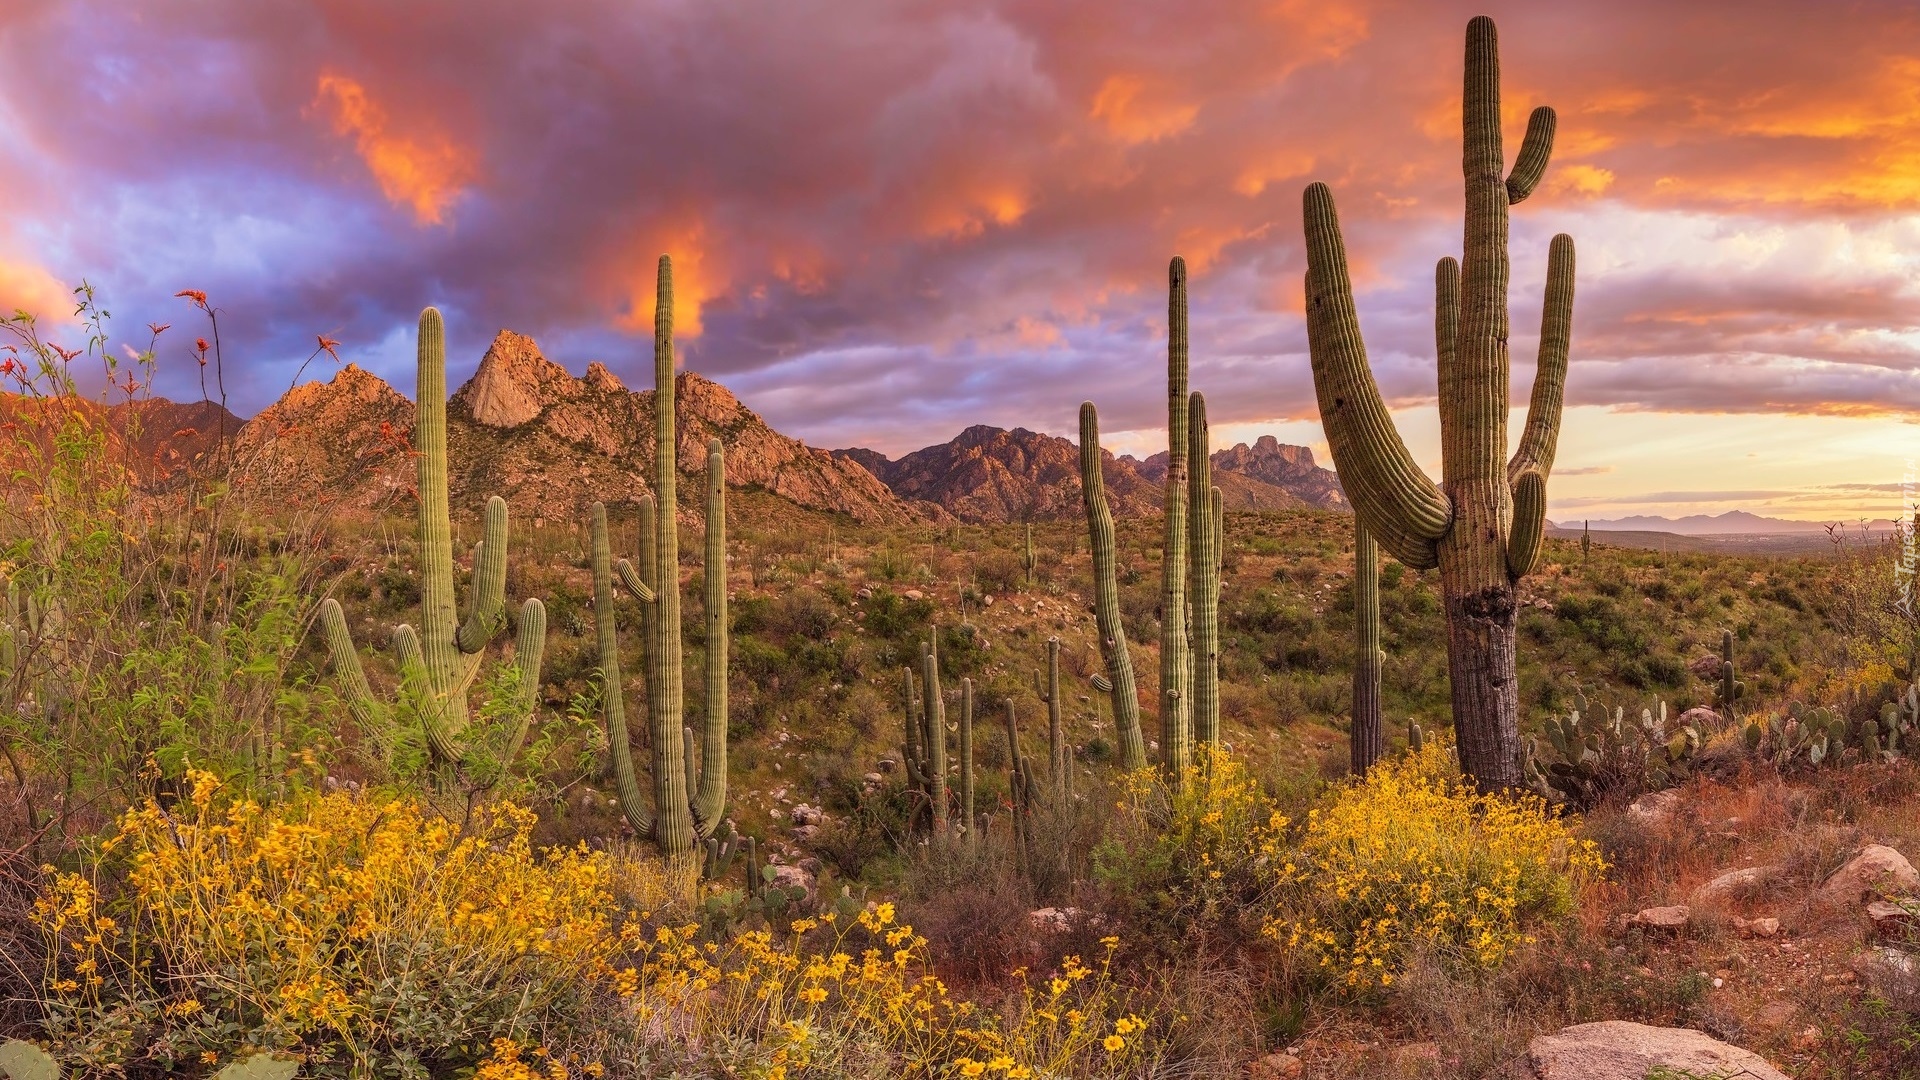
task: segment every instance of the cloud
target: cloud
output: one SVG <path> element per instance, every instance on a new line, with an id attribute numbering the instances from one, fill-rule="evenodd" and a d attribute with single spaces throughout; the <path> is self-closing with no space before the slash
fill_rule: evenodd
<path id="1" fill-rule="evenodd" d="M 442 134 L 434 133 L 415 138 L 392 133 L 386 110 L 371 99 L 364 85 L 349 77 L 323 70 L 318 79 L 314 107 L 328 118 L 335 134 L 349 137 L 388 200 L 408 206 L 421 224 L 442 225 L 450 205 L 472 179 L 473 165 L 469 154 Z"/>
<path id="2" fill-rule="evenodd" d="M 682 363 L 727 381 L 776 425 L 818 442 L 910 450 L 976 421 L 1072 434 L 1079 400 L 1096 399 L 1108 431 L 1147 431 L 1164 415 L 1165 266 L 1176 251 L 1192 266 L 1194 377 L 1219 425 L 1296 422 L 1315 415 L 1300 312 L 1300 187 L 1325 179 L 1338 196 L 1375 375 L 1394 404 L 1421 407 L 1434 398 L 1431 266 L 1460 245 L 1459 65 L 1468 5 L 1390 0 L 1076 4 L 705 4 L 563 0 L 540 6 L 321 0 L 302 5 L 137 0 L 129 5 L 20 3 L 0 14 L 0 190 L 11 210 L 0 247 L 57 282 L 89 277 L 131 321 L 178 319 L 177 289 L 206 288 L 240 357 L 230 388 L 243 412 L 274 397 L 322 330 L 353 358 L 408 385 L 405 330 L 428 302 L 448 312 L 456 380 L 503 325 L 530 333 L 576 371 L 593 358 L 644 384 L 650 350 L 655 258 L 673 253 Z M 1513 396 L 1527 396 L 1548 237 L 1571 231 L 1581 254 L 1569 401 L 1626 412 L 1920 415 L 1919 257 L 1920 14 L 1891 7 L 1854 19 L 1783 1 L 1672 6 L 1635 0 L 1601 9 L 1499 4 L 1510 153 L 1534 103 L 1560 109 L 1558 154 L 1541 191 L 1513 213 Z M 197 394 L 186 358 L 162 351 L 162 389 Z"/>

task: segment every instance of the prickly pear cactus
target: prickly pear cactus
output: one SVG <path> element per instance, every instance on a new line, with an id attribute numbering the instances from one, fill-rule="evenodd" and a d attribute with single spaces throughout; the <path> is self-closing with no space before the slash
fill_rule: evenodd
<path id="1" fill-rule="evenodd" d="M 0 1072 L 9 1080 L 61 1080 L 61 1070 L 53 1058 L 40 1048 L 30 1043 L 15 1039 L 0 1043 Z"/>
<path id="2" fill-rule="evenodd" d="M 298 1062 L 279 1058 L 264 1053 L 254 1055 L 245 1061 L 228 1065 L 217 1074 L 215 1080 L 292 1080 L 298 1073 L 299 1067 Z"/>

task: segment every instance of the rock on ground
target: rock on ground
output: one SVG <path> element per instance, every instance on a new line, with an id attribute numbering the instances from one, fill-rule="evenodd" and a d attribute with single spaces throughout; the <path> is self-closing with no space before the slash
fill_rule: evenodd
<path id="1" fill-rule="evenodd" d="M 1898 850 L 1884 845 L 1875 844 L 1867 846 L 1826 880 L 1817 897 L 1823 903 L 1842 907 L 1855 905 L 1872 896 L 1891 898 L 1920 894 L 1920 874 Z"/>
<path id="2" fill-rule="evenodd" d="M 1649 1073 L 1658 1068 L 1704 1077 L 1737 1076 L 1745 1080 L 1789 1080 L 1787 1075 L 1749 1051 L 1719 1041 L 1692 1029 L 1655 1027 L 1626 1021 L 1607 1021 L 1573 1026 L 1532 1040 L 1526 1053 L 1509 1067 L 1502 1080 L 1646 1080 Z"/>

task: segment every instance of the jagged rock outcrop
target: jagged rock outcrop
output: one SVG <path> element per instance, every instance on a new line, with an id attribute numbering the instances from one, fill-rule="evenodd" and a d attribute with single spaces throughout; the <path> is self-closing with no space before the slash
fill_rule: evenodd
<path id="1" fill-rule="evenodd" d="M 949 442 L 930 446 L 891 461 L 869 449 L 834 450 L 838 459 L 857 464 L 883 480 L 900 498 L 936 504 L 961 520 L 971 522 L 1003 522 L 1076 519 L 1082 515 L 1077 444 L 1066 439 L 1018 428 L 1011 430 L 975 424 Z M 1123 460 L 1107 454 L 1105 478 L 1108 498 L 1116 515 L 1157 511 L 1161 493 Z"/>
<path id="2" fill-rule="evenodd" d="M 321 500 L 360 509 L 382 505 L 414 491 L 415 469 L 410 452 L 410 435 L 414 417 L 413 404 L 378 376 L 349 362 L 325 384 L 317 381 L 296 386 L 240 428 L 233 447 L 235 464 L 247 484 L 288 502 Z"/>
<path id="3" fill-rule="evenodd" d="M 933 445 L 894 460 L 868 448 L 834 450 L 835 457 L 860 464 L 904 499 L 932 502 L 968 522 L 1076 519 L 1082 514 L 1076 444 L 1068 439 L 1028 431 L 975 424 L 947 443 Z M 1214 479 L 1229 510 L 1271 510 L 1310 506 L 1347 509 L 1336 475 L 1315 465 L 1309 448 L 1282 445 L 1269 435 L 1250 447 L 1243 444 L 1213 454 Z M 1115 515 L 1157 513 L 1164 495 L 1165 452 L 1141 461 L 1130 456 L 1105 455 L 1107 496 Z"/>
<path id="4" fill-rule="evenodd" d="M 646 481 L 653 455 L 652 391 L 632 392 L 600 362 L 591 363 L 582 378 L 543 357 L 533 339 L 504 329 L 493 340 L 474 375 L 451 396 L 448 409 L 449 491 L 456 514 L 476 509 L 487 495 L 502 494 L 522 519 L 578 520 L 595 500 L 618 506 L 651 491 Z M 239 443 L 260 460 L 257 472 L 279 487 L 369 508 L 412 486 L 412 461 L 404 452 L 411 439 L 413 404 L 376 376 L 348 364 L 331 382 L 299 386 L 244 427 Z M 804 507 L 844 513 L 861 522 L 903 522 L 923 518 L 865 469 L 776 432 L 724 387 L 692 372 L 681 372 L 675 383 L 680 405 L 676 455 L 681 473 L 695 478 L 704 474 L 708 437 L 726 441 L 729 485 L 762 489 Z M 682 514 L 698 517 L 701 487 L 692 483 L 683 490 Z"/>
<path id="5" fill-rule="evenodd" d="M 1242 443 L 1212 453 L 1210 460 L 1216 484 L 1221 487 L 1228 506 L 1236 506 L 1234 484 L 1221 478 L 1227 476 L 1248 480 L 1279 489 L 1306 505 L 1326 509 L 1350 509 L 1336 472 L 1317 466 L 1311 448 L 1280 443 L 1273 435 L 1260 436 L 1252 446 Z M 1136 464 L 1141 476 L 1155 483 L 1164 483 L 1167 455 L 1163 450 Z M 1247 493 L 1246 498 L 1257 499 L 1261 494 L 1257 489 Z"/>

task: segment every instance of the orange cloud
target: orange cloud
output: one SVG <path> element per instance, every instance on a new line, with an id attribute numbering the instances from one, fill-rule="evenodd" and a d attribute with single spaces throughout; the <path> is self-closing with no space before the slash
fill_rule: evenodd
<path id="1" fill-rule="evenodd" d="M 1027 213 L 1029 206 L 1026 195 L 1011 189 L 998 189 L 967 195 L 941 205 L 927 208 L 922 219 L 923 235 L 956 239 L 967 239 L 980 235 L 990 225 L 1005 227 L 1018 223 Z"/>
<path id="2" fill-rule="evenodd" d="M 692 224 L 658 231 L 656 240 L 636 246 L 640 255 L 638 264 L 624 274 L 629 283 L 627 311 L 616 320 L 622 329 L 635 332 L 651 330 L 657 301 L 657 258 L 662 252 L 672 259 L 674 296 L 673 313 L 675 339 L 695 338 L 703 334 L 702 310 L 709 301 L 725 292 L 728 283 L 709 255 L 710 247 L 704 222 L 696 220 Z"/>
<path id="3" fill-rule="evenodd" d="M 1123 142 L 1133 144 L 1154 141 L 1180 133 L 1191 126 L 1198 112 L 1198 105 L 1173 100 L 1167 87 L 1156 85 L 1150 89 L 1146 80 L 1138 76 L 1118 74 L 1106 79 L 1095 93 L 1090 112 L 1091 118 L 1103 123 L 1109 133 Z"/>
<path id="4" fill-rule="evenodd" d="M 414 137 L 390 133 L 388 112 L 370 97 L 358 80 L 324 72 L 319 78 L 314 105 L 326 113 L 336 134 L 354 139 L 356 149 L 390 202 L 408 206 L 420 224 L 443 224 L 448 207 L 472 179 L 475 172 L 471 153 L 438 132 Z"/>
<path id="5" fill-rule="evenodd" d="M 9 316 L 17 310 L 29 313 L 42 325 L 74 324 L 74 299 L 70 288 L 44 268 L 36 264 L 0 259 L 0 313 Z"/>

